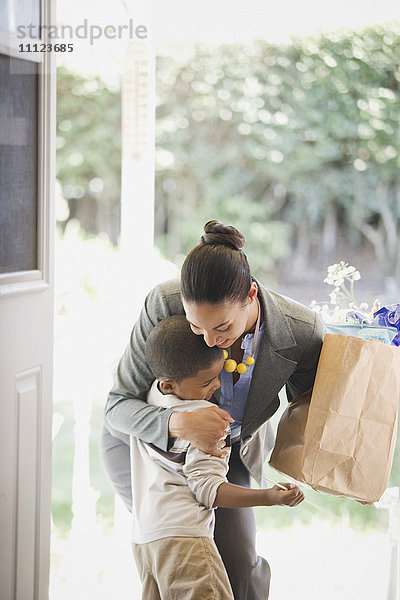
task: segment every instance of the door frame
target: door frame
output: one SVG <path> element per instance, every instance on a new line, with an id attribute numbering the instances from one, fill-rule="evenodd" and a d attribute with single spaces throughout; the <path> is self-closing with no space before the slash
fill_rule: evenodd
<path id="1" fill-rule="evenodd" d="M 11 372 L 7 363 L 4 385 L 4 413 L 7 417 L 7 439 L 11 440 L 10 455 L 13 459 L 7 470 L 12 470 L 12 479 L 5 474 L 6 489 L 2 490 L 8 521 L 3 523 L 7 543 L 2 551 L 5 580 L 1 584 L 2 591 L 16 600 L 47 600 L 49 596 L 51 502 L 52 398 L 54 295 L 54 252 L 55 218 L 54 198 L 55 184 L 56 90 L 56 63 L 54 52 L 19 52 L 18 46 L 21 42 L 34 44 L 51 43 L 46 27 L 41 38 L 17 38 L 15 33 L 0 31 L 0 54 L 38 64 L 37 153 L 37 269 L 0 274 L 0 309 L 7 315 L 30 317 L 29 296 L 41 317 L 38 330 L 31 328 L 30 337 L 41 349 L 37 356 Z M 55 24 L 56 0 L 40 0 L 40 25 Z M 22 467 L 25 457 L 33 467 L 32 474 Z M 31 439 L 24 441 L 24 434 L 32 430 Z M 12 323 L 8 322 L 5 330 L 12 333 Z M 24 536 L 27 532 L 29 541 L 26 546 Z M 21 347 L 21 356 L 25 356 L 25 348 Z M 33 446 L 36 453 L 28 455 Z M 31 531 L 24 531 L 25 524 Z"/>

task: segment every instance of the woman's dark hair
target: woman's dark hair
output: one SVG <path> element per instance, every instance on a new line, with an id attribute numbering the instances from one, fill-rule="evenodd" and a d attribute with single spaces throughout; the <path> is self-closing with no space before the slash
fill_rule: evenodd
<path id="1" fill-rule="evenodd" d="M 181 291 L 183 297 L 187 302 L 216 304 L 226 301 L 237 301 L 244 302 L 249 292 L 252 280 L 249 265 L 246 256 L 242 250 L 245 242 L 245 236 L 234 227 L 225 225 L 215 220 L 206 223 L 204 227 L 204 234 L 201 238 L 199 244 L 193 248 L 184 261 L 181 272 Z"/>
<path id="2" fill-rule="evenodd" d="M 175 315 L 166 318 L 155 326 L 151 331 L 146 341 L 145 354 L 147 362 L 153 374 L 157 378 L 165 377 L 179 383 L 184 379 L 195 376 L 199 371 L 209 368 L 218 360 L 223 357 L 223 350 L 217 346 L 209 347 L 205 342 L 203 336 L 194 334 L 191 329 L 189 324 L 184 315 Z"/>

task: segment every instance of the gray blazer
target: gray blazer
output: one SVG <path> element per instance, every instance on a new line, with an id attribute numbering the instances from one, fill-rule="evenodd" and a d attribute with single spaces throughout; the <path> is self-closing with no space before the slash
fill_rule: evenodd
<path id="1" fill-rule="evenodd" d="M 290 401 L 312 387 L 314 380 L 323 338 L 323 327 L 315 313 L 301 304 L 266 289 L 257 282 L 259 290 L 259 299 L 263 309 L 265 328 L 256 362 L 242 423 L 240 455 L 243 462 L 253 477 L 261 486 L 263 465 L 271 446 L 267 423 L 279 406 L 278 392 L 286 385 L 287 396 Z M 129 444 L 129 435 L 133 435 L 162 449 L 167 451 L 168 439 L 168 426 L 171 410 L 148 405 L 144 400 L 154 378 L 145 360 L 145 342 L 152 328 L 163 319 L 174 314 L 184 314 L 180 293 L 180 284 L 177 279 L 157 285 L 148 295 L 138 320 L 133 329 L 129 343 L 118 365 L 115 380 L 106 404 L 106 426 L 112 434 Z M 219 403 L 219 389 L 213 397 L 215 403 Z"/>

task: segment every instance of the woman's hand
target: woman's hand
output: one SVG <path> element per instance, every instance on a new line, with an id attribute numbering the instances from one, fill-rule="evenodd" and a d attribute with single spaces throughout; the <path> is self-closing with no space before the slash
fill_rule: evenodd
<path id="1" fill-rule="evenodd" d="M 196 447 L 208 454 L 218 457 L 223 457 L 227 453 L 221 450 L 225 445 L 224 440 L 229 432 L 229 423 L 235 421 L 228 412 L 216 406 L 202 408 L 189 412 L 176 412 L 172 413 L 169 423 L 169 431 L 170 437 L 176 437 L 188 440 Z"/>

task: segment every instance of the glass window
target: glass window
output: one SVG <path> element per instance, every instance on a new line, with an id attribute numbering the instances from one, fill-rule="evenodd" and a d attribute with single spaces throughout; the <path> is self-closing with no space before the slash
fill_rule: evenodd
<path id="1" fill-rule="evenodd" d="M 12 33 L 19 31 L 18 27 L 22 27 L 28 36 L 28 28 L 31 24 L 33 26 L 29 30 L 30 37 L 39 38 L 40 14 L 40 0 L 0 0 L 0 30 Z"/>
<path id="2" fill-rule="evenodd" d="M 38 64 L 6 56 L 0 55 L 0 127 L 0 273 L 4 273 L 37 269 L 37 201 L 38 197 L 37 182 L 38 160 Z M 15 60 L 18 63 L 24 63 L 22 72 L 19 65 L 14 65 Z"/>

